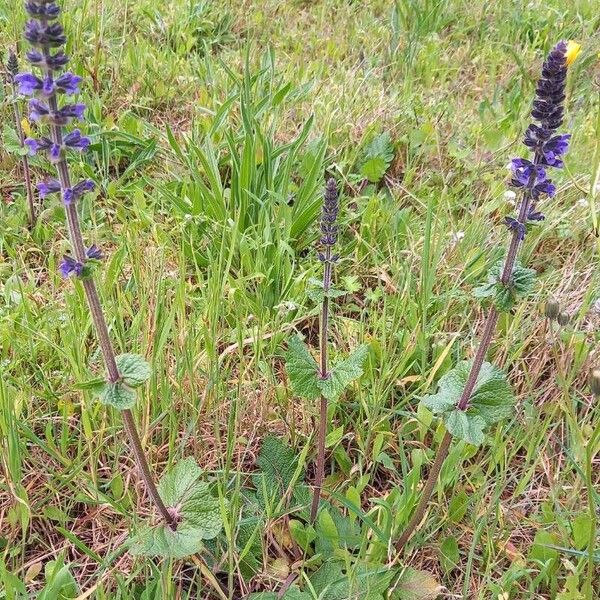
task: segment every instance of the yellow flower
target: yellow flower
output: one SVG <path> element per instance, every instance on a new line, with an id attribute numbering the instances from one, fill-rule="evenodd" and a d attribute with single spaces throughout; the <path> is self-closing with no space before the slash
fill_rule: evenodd
<path id="1" fill-rule="evenodd" d="M 565 56 L 567 65 L 571 65 L 575 60 L 579 54 L 581 50 L 581 45 L 575 41 L 569 40 L 567 46 L 567 48 Z"/>
<path id="2" fill-rule="evenodd" d="M 26 118 L 22 118 L 21 122 L 22 130 L 28 138 L 31 134 L 31 130 L 29 122 Z"/>

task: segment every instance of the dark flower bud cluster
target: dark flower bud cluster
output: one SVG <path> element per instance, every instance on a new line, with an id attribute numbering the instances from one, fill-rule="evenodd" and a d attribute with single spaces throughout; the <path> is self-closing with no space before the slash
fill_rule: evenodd
<path id="1" fill-rule="evenodd" d="M 331 250 L 336 243 L 338 231 L 337 220 L 339 208 L 337 185 L 334 179 L 330 178 L 327 182 L 325 192 L 320 227 L 322 236 L 319 241 L 326 251 L 325 253 L 319 252 L 319 259 L 323 262 L 329 261 L 334 262 L 337 260 L 338 256 L 331 256 Z"/>
<path id="2" fill-rule="evenodd" d="M 79 88 L 82 78 L 70 72 L 59 73 L 70 60 L 60 48 L 65 44 L 66 38 L 62 25 L 56 21 L 60 14 L 60 8 L 55 2 L 48 0 L 26 0 L 25 8 L 31 19 L 26 23 L 24 37 L 34 46 L 26 55 L 30 64 L 40 70 L 39 74 L 26 72 L 14 75 L 14 81 L 22 95 L 29 96 L 29 117 L 32 122 L 49 125 L 49 135 L 36 138 L 27 138 L 24 142 L 31 154 L 44 153 L 52 163 L 56 164 L 59 178 L 46 180 L 38 184 L 37 188 L 42 198 L 53 193 L 61 193 L 63 203 L 68 207 L 72 205 L 84 194 L 94 189 L 94 183 L 87 179 L 71 185 L 65 157 L 68 151 L 86 152 L 91 140 L 78 129 L 63 133 L 63 127 L 75 120 L 82 120 L 86 106 L 80 103 L 65 103 L 59 106 L 59 95 L 72 96 L 79 93 Z M 83 276 L 86 264 L 66 255 L 60 267 L 61 273 L 66 276 L 72 275 Z M 95 245 L 86 251 L 86 259 L 100 260 L 101 254 Z"/>
<path id="3" fill-rule="evenodd" d="M 511 161 L 512 178 L 511 185 L 523 191 L 523 200 L 518 217 L 506 217 L 505 222 L 508 228 L 516 234 L 519 240 L 523 240 L 527 231 L 527 224 L 544 220 L 544 216 L 536 207 L 538 202 L 545 197 L 555 196 L 556 188 L 548 176 L 548 167 L 560 169 L 563 165 L 562 157 L 567 151 L 570 138 L 569 134 L 556 134 L 556 130 L 561 126 L 563 121 L 566 80 L 568 67 L 579 51 L 578 45 L 561 41 L 552 49 L 543 65 L 541 78 L 538 82 L 531 116 L 536 122 L 530 124 L 525 133 L 524 144 L 533 154 L 533 160 L 522 158 L 516 158 Z"/>
<path id="4" fill-rule="evenodd" d="M 18 61 L 17 57 L 13 51 L 10 51 L 7 62 L 7 69 L 9 74 L 13 80 L 17 74 L 19 69 Z"/>

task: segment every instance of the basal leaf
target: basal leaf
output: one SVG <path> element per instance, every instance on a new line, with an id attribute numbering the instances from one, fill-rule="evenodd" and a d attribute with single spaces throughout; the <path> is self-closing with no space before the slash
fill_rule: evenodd
<path id="1" fill-rule="evenodd" d="M 305 398 L 311 400 L 318 398 L 321 393 L 319 385 L 319 372 L 317 364 L 306 345 L 299 337 L 293 336 L 288 343 L 288 349 L 286 355 L 286 368 L 294 394 Z"/>
<path id="2" fill-rule="evenodd" d="M 179 462 L 162 476 L 158 485 L 159 494 L 166 506 L 175 506 L 189 498 L 196 491 L 202 471 L 195 461 L 191 456 L 179 461 Z"/>
<path id="3" fill-rule="evenodd" d="M 175 558 L 182 558 L 198 552 L 203 547 L 203 541 L 215 538 L 221 529 L 222 523 L 218 498 L 212 497 L 208 483 L 199 481 L 202 471 L 191 457 L 179 462 L 161 478 L 158 487 L 159 493 L 164 503 L 177 520 L 175 529 L 163 523 L 153 526 L 145 526 L 133 537 L 130 551 L 134 554 Z"/>
<path id="4" fill-rule="evenodd" d="M 99 398 L 102 403 L 113 407 L 119 410 L 131 409 L 135 404 L 136 398 L 136 392 L 121 382 L 112 383 L 108 382 L 99 391 Z"/>
<path id="5" fill-rule="evenodd" d="M 387 591 L 392 588 L 392 582 L 398 570 L 382 565 L 373 565 L 359 564 L 349 572 L 346 571 L 344 562 L 326 561 L 310 578 L 311 585 L 320 600 L 383 600 Z"/>
<path id="6" fill-rule="evenodd" d="M 318 381 L 323 395 L 330 400 L 336 400 L 343 392 L 348 385 L 363 374 L 363 365 L 369 353 L 369 345 L 361 345 L 346 359 L 338 363 L 331 369 L 328 379 L 319 379 Z"/>
<path id="7" fill-rule="evenodd" d="M 147 381 L 151 375 L 151 367 L 143 357 L 136 354 L 126 353 L 116 357 L 118 369 L 124 381 L 128 386 L 133 388 L 138 387 Z"/>
<path id="8" fill-rule="evenodd" d="M 293 450 L 279 439 L 274 436 L 267 436 L 264 441 L 256 462 L 260 468 L 262 477 L 265 477 L 268 491 L 274 491 L 278 498 L 285 493 L 292 481 L 298 463 L 298 459 Z M 261 482 L 257 478 L 256 486 L 258 490 L 262 486 Z"/>
<path id="9" fill-rule="evenodd" d="M 389 165 L 382 157 L 373 157 L 364 162 L 361 168 L 361 175 L 367 179 L 372 183 L 377 183 L 382 179 Z"/>
<path id="10" fill-rule="evenodd" d="M 134 555 L 181 559 L 199 552 L 203 547 L 203 537 L 201 531 L 182 522 L 175 531 L 164 523 L 153 527 L 149 526 L 143 526 L 132 539 L 129 551 Z"/>

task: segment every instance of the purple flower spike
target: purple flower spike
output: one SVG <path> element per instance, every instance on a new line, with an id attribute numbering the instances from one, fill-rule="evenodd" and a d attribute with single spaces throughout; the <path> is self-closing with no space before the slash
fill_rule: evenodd
<path id="1" fill-rule="evenodd" d="M 81 77 L 69 72 L 66 72 L 56 79 L 54 83 L 57 91 L 62 92 L 68 95 L 73 95 L 79 93 L 79 85 L 82 80 Z"/>
<path id="2" fill-rule="evenodd" d="M 26 56 L 28 61 L 33 65 L 42 68 L 47 68 L 54 71 L 59 70 L 65 66 L 68 63 L 69 59 L 62 51 L 60 51 L 53 55 L 49 54 L 45 55 L 41 51 L 34 49 L 28 51 Z"/>
<path id="3" fill-rule="evenodd" d="M 547 168 L 560 168 L 564 165 L 562 158 L 568 150 L 571 135 L 565 134 L 554 135 L 563 122 L 567 69 L 569 62 L 567 55 L 568 45 L 562 40 L 551 50 L 542 68 L 542 76 L 538 82 L 531 115 L 536 122 L 529 125 L 524 136 L 524 145 L 534 153 L 533 161 L 522 158 L 513 159 L 511 163 L 512 173 L 511 183 L 514 187 L 523 189 L 523 204 L 520 213 L 525 215 L 518 219 L 506 216 L 505 223 L 515 234 L 519 240 L 523 240 L 527 231 L 525 223 L 544 220 L 544 215 L 536 209 L 537 202 L 544 197 L 554 197 L 557 188 L 548 177 L 546 172 Z"/>
<path id="4" fill-rule="evenodd" d="M 53 114 L 51 119 L 54 124 L 62 126 L 70 123 L 72 119 L 83 120 L 83 114 L 86 108 L 85 104 L 72 104 L 64 106 L 55 113 Z"/>
<path id="5" fill-rule="evenodd" d="M 70 148 L 77 149 L 84 151 L 87 149 L 90 144 L 90 140 L 88 137 L 82 136 L 79 129 L 75 129 L 64 137 L 64 145 Z"/>
<path id="6" fill-rule="evenodd" d="M 24 36 L 31 44 L 35 46 L 55 48 L 66 44 L 66 39 L 62 26 L 58 23 L 48 24 L 42 21 L 30 20 L 25 27 Z"/>
<path id="7" fill-rule="evenodd" d="M 58 192 L 62 189 L 59 181 L 55 179 L 49 179 L 45 181 L 37 183 L 37 187 L 38 191 L 41 198 L 45 198 L 49 194 Z"/>
<path id="8" fill-rule="evenodd" d="M 62 151 L 61 146 L 58 145 L 53 143 L 50 148 L 49 151 L 48 156 L 49 160 L 53 163 L 57 163 L 61 158 L 62 154 Z"/>
<path id="9" fill-rule="evenodd" d="M 71 188 L 64 190 L 63 195 L 63 201 L 66 206 L 68 206 L 75 202 L 82 196 L 87 192 L 92 191 L 95 187 L 94 181 L 88 180 L 83 180 Z"/>
<path id="10" fill-rule="evenodd" d="M 507 216 L 505 219 L 505 223 L 509 229 L 517 233 L 518 239 L 522 241 L 525 237 L 526 231 L 526 226 L 522 223 L 513 217 Z"/>
<path id="11" fill-rule="evenodd" d="M 17 83 L 19 93 L 24 95 L 31 96 L 35 94 L 35 93 L 42 88 L 43 83 L 41 79 L 31 73 L 19 73 L 14 78 L 15 83 Z"/>
<path id="12" fill-rule="evenodd" d="M 78 261 L 72 257 L 68 255 L 64 255 L 62 261 L 59 266 L 59 270 L 63 277 L 67 278 L 72 275 L 79 277 L 83 272 L 84 268 L 84 264 Z"/>
<path id="13" fill-rule="evenodd" d="M 54 2 L 45 2 L 39 3 L 30 0 L 25 3 L 25 8 L 29 15 L 35 18 L 43 18 L 51 20 L 57 18 L 60 13 L 60 8 Z"/>
<path id="14" fill-rule="evenodd" d="M 53 141 L 46 137 L 42 137 L 38 139 L 30 138 L 24 139 L 24 143 L 29 149 L 30 155 L 34 155 L 41 151 L 45 151 L 49 149 L 53 146 Z"/>
<path id="15" fill-rule="evenodd" d="M 29 100 L 30 115 L 30 119 L 34 122 L 40 121 L 46 117 L 50 116 L 50 109 L 43 103 L 36 99 Z"/>
<path id="16" fill-rule="evenodd" d="M 101 251 L 96 244 L 93 245 L 87 249 L 86 253 L 86 257 L 89 259 L 98 260 L 102 260 L 103 256 L 102 252 Z"/>

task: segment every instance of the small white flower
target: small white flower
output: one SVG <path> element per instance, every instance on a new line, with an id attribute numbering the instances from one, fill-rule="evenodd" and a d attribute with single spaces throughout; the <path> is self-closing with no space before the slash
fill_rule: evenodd
<path id="1" fill-rule="evenodd" d="M 456 244 L 457 243 L 465 237 L 465 232 L 463 231 L 452 232 L 451 237 L 452 243 Z"/>
<path id="2" fill-rule="evenodd" d="M 587 208 L 589 205 L 588 199 L 582 198 L 577 201 L 577 205 L 582 207 Z"/>
<path id="3" fill-rule="evenodd" d="M 512 190 L 508 190 L 504 192 L 504 198 L 509 201 L 514 201 L 514 200 L 516 197 L 516 192 L 515 192 Z"/>

